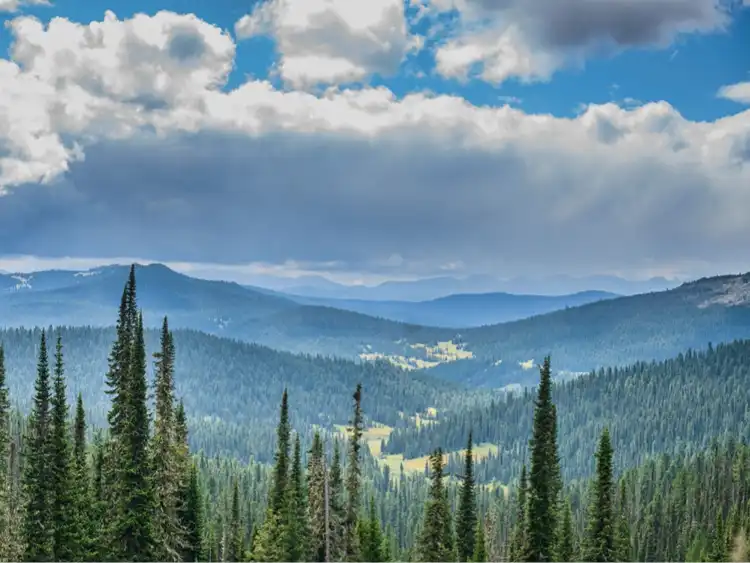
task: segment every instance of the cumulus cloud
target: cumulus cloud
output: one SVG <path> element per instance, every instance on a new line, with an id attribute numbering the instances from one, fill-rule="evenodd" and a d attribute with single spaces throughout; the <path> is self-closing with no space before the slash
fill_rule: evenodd
<path id="1" fill-rule="evenodd" d="M 10 13 L 18 11 L 22 6 L 31 5 L 43 5 L 47 6 L 50 5 L 49 0 L 0 0 L 0 13 L 6 12 L 10 12 Z"/>
<path id="2" fill-rule="evenodd" d="M 708 32 L 721 28 L 727 21 L 727 5 L 716 0 L 561 0 L 553 2 L 546 0 L 432 0 L 433 12 L 458 12 L 460 25 L 451 37 L 440 46 L 436 53 L 436 69 L 444 76 L 464 78 L 475 69 L 487 81 L 499 83 L 513 76 L 526 81 L 546 79 L 563 64 L 580 63 L 591 53 L 613 52 L 625 47 L 640 46 L 666 46 L 680 32 Z"/>
<path id="3" fill-rule="evenodd" d="M 456 96 L 413 93 L 400 99 L 384 87 L 317 93 L 278 90 L 266 81 L 250 80 L 231 90 L 220 89 L 232 64 L 235 47 L 230 37 L 200 19 L 164 12 L 123 21 L 109 13 L 105 21 L 85 26 L 55 19 L 47 27 L 28 17 L 13 21 L 13 61 L 1 61 L 4 88 L 0 95 L 0 184 L 8 192 L 0 200 L 0 248 L 9 253 L 55 256 L 138 256 L 145 259 L 191 262 L 305 264 L 304 268 L 423 275 L 446 269 L 502 274 L 637 268 L 720 260 L 730 262 L 745 256 L 750 229 L 745 212 L 750 203 L 750 110 L 706 124 L 688 121 L 665 101 L 628 108 L 612 104 L 587 106 L 575 119 L 529 114 L 512 107 L 478 107 Z"/>
<path id="4" fill-rule="evenodd" d="M 333 84 L 358 81 L 375 73 L 389 74 L 394 72 L 414 41 L 409 38 L 404 13 L 403 0 L 265 0 L 256 5 L 251 13 L 242 17 L 235 25 L 235 34 L 241 39 L 259 35 L 270 35 L 275 38 L 280 56 L 278 71 L 285 82 L 297 88 L 305 88 L 322 84 Z"/>
<path id="5" fill-rule="evenodd" d="M 750 82 L 743 82 L 724 86 L 718 92 L 719 97 L 727 99 L 741 103 L 750 104 Z"/>

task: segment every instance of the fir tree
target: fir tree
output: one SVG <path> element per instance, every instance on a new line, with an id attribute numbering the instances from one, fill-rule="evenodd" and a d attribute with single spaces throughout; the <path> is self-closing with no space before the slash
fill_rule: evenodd
<path id="1" fill-rule="evenodd" d="M 556 413 L 551 394 L 551 378 L 550 359 L 548 355 L 540 369 L 540 381 L 535 408 L 533 426 L 533 436 L 530 443 L 531 455 L 531 466 L 529 476 L 527 533 L 527 550 L 524 557 L 526 561 L 544 562 L 552 560 L 555 539 L 557 508 L 560 475 L 556 439 Z"/>
<path id="2" fill-rule="evenodd" d="M 608 430 L 605 428 L 602 433 L 596 457 L 597 472 L 589 512 L 589 518 L 584 545 L 584 557 L 586 561 L 605 562 L 616 560 L 615 529 L 613 502 L 613 469 L 612 465 L 613 451 Z"/>
<path id="3" fill-rule="evenodd" d="M 182 558 L 183 561 L 192 562 L 204 560 L 203 540 L 204 530 L 204 515 L 201 490 L 198 478 L 198 470 L 196 464 L 192 463 L 190 471 L 187 492 L 183 509 L 181 521 L 185 531 L 185 539 L 183 547 Z"/>
<path id="4" fill-rule="evenodd" d="M 621 479 L 619 491 L 619 511 L 617 521 L 616 535 L 615 538 L 617 561 L 624 562 L 630 561 L 631 557 L 632 548 L 631 544 L 630 529 L 628 521 L 627 503 L 625 481 Z"/>
<path id="5" fill-rule="evenodd" d="M 333 458 L 329 474 L 329 526 L 331 558 L 334 561 L 340 561 L 344 560 L 345 554 L 345 520 L 344 487 L 342 473 L 339 443 L 335 441 Z"/>
<path id="6" fill-rule="evenodd" d="M 239 502 L 239 487 L 237 479 L 235 477 L 232 492 L 231 507 L 229 527 L 228 535 L 226 541 L 226 548 L 224 561 L 235 562 L 242 560 L 242 549 L 243 535 Z"/>
<path id="7" fill-rule="evenodd" d="M 554 560 L 560 562 L 566 562 L 575 561 L 575 531 L 573 527 L 572 516 L 570 502 L 566 501 L 563 508 L 562 518 L 559 520 L 556 538 L 556 544 L 554 554 Z"/>
<path id="8" fill-rule="evenodd" d="M 54 549 L 53 494 L 51 476 L 51 449 L 50 376 L 45 333 L 42 331 L 37 369 L 33 407 L 29 422 L 29 432 L 25 454 L 23 484 L 26 503 L 22 525 L 22 536 L 25 547 L 24 558 L 28 561 L 49 561 L 54 559 Z"/>
<path id="9" fill-rule="evenodd" d="M 485 563 L 488 559 L 485 540 L 484 526 L 481 521 L 477 520 L 475 535 L 474 551 L 471 560 L 476 563 Z"/>
<path id="10" fill-rule="evenodd" d="M 10 520 L 8 508 L 11 479 L 9 461 L 11 441 L 10 428 L 10 407 L 9 394 L 6 382 L 4 351 L 2 344 L 0 344 L 0 560 L 8 561 L 7 547 L 12 528 L 16 526 L 16 522 Z"/>
<path id="11" fill-rule="evenodd" d="M 466 450 L 464 470 L 459 496 L 459 503 L 456 524 L 456 533 L 457 549 L 460 561 L 470 561 L 474 553 L 474 546 L 477 517 L 476 496 L 473 461 L 473 453 L 472 434 L 470 431 Z"/>
<path id="12" fill-rule="evenodd" d="M 295 440 L 290 478 L 288 483 L 284 522 L 285 548 L 286 561 L 305 561 L 308 553 L 308 528 L 306 515 L 307 511 L 302 468 L 300 439 L 298 434 Z"/>
<path id="13" fill-rule="evenodd" d="M 319 431 L 315 431 L 308 459 L 307 475 L 308 493 L 308 518 L 310 529 L 309 558 L 313 561 L 325 561 L 326 553 L 326 511 L 330 507 L 326 505 L 326 474 L 323 444 Z"/>
<path id="14" fill-rule="evenodd" d="M 155 353 L 155 410 L 154 433 L 152 447 L 154 492 L 156 503 L 156 509 L 154 515 L 154 532 L 158 559 L 164 561 L 178 561 L 184 536 L 180 523 L 178 511 L 179 496 L 186 477 L 183 473 L 186 469 L 178 461 L 178 447 L 174 411 L 174 367 L 175 353 L 173 339 L 168 327 L 168 321 L 166 316 L 163 321 L 159 351 Z"/>
<path id="15" fill-rule="evenodd" d="M 86 438 L 86 422 L 84 406 L 82 396 L 79 391 L 77 398 L 74 425 L 73 464 L 72 478 L 73 482 L 73 511 L 76 522 L 77 543 L 79 551 L 76 555 L 77 559 L 96 560 L 96 555 L 92 552 L 94 535 L 93 527 L 96 523 L 92 518 L 92 508 L 94 504 L 89 481 L 89 467 L 87 461 Z"/>
<path id="16" fill-rule="evenodd" d="M 361 441 L 363 430 L 363 416 L 361 408 L 361 399 L 362 385 L 358 384 L 353 396 L 354 402 L 354 412 L 349 439 L 348 461 L 346 471 L 346 489 L 347 499 L 345 517 L 345 557 L 347 561 L 358 561 L 360 557 L 360 549 L 356 531 L 360 505 L 361 471 L 360 459 Z"/>
<path id="17" fill-rule="evenodd" d="M 443 453 L 439 448 L 430 456 L 431 470 L 430 478 L 431 482 L 428 497 L 426 502 L 423 523 L 417 541 L 417 548 L 420 560 L 429 562 L 448 561 L 452 560 L 455 554 L 452 530 L 451 514 L 446 491 L 443 481 Z"/>
<path id="18" fill-rule="evenodd" d="M 52 520 L 54 525 L 53 540 L 53 551 L 55 559 L 64 561 L 74 559 L 82 555 L 80 542 L 81 536 L 75 512 L 75 499 L 73 495 L 73 481 L 72 451 L 68 426 L 68 411 L 61 339 L 58 334 L 56 345 L 54 376 L 54 394 L 51 400 L 51 421 L 50 470 L 52 505 Z"/>
<path id="19" fill-rule="evenodd" d="M 375 501 L 374 497 L 371 497 L 369 504 L 368 517 L 359 519 L 359 539 L 362 557 L 363 561 L 370 562 L 378 562 L 385 561 L 383 550 L 383 536 L 380 521 L 377 515 Z"/>
<path id="20" fill-rule="evenodd" d="M 521 561 L 526 553 L 527 539 L 526 534 L 527 530 L 528 488 L 526 464 L 524 464 L 522 470 L 517 493 L 516 520 L 510 546 L 510 557 L 512 561 Z"/>

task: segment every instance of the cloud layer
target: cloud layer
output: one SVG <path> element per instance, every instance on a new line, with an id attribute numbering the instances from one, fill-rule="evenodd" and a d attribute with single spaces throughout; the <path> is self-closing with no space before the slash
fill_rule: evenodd
<path id="1" fill-rule="evenodd" d="M 198 18 L 163 12 L 122 21 L 109 12 L 104 22 L 84 26 L 56 18 L 46 27 L 32 18 L 14 19 L 12 61 L 0 60 L 0 113 L 0 184 L 7 192 L 0 200 L 0 247 L 7 253 L 53 256 L 130 256 L 169 261 L 294 263 L 305 268 L 422 275 L 451 270 L 505 274 L 545 272 L 637 271 L 658 266 L 688 268 L 704 262 L 743 264 L 750 238 L 750 110 L 710 123 L 689 122 L 665 101 L 625 109 L 612 104 L 590 106 L 574 119 L 528 114 L 509 107 L 477 107 L 460 98 L 415 93 L 398 100 L 388 89 L 367 87 L 319 94 L 277 90 L 266 81 L 250 80 L 233 90 L 221 90 L 235 58 L 232 37 Z"/>

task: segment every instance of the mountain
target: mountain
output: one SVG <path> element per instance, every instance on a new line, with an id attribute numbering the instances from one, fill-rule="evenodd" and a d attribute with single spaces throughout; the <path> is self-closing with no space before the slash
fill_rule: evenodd
<path id="1" fill-rule="evenodd" d="M 399 411 L 411 414 L 447 404 L 460 392 L 455 386 L 422 374 L 409 374 L 385 362 L 365 363 L 292 354 L 187 330 L 175 330 L 174 338 L 176 352 L 175 381 L 177 396 L 183 400 L 189 417 L 194 450 L 203 449 L 210 455 L 223 452 L 246 458 L 249 454 L 266 461 L 272 460 L 274 428 L 278 420 L 278 406 L 283 390 L 287 389 L 295 406 L 293 423 L 302 428 L 318 425 L 347 424 L 351 409 L 351 395 L 358 382 L 363 384 L 363 404 L 369 418 L 395 425 L 400 419 Z M 52 329 L 48 342 L 60 335 L 62 340 L 69 397 L 72 402 L 78 391 L 82 393 L 91 423 L 100 427 L 105 424 L 110 399 L 105 393 L 105 377 L 108 357 L 115 334 L 112 328 L 73 327 Z M 13 403 L 26 409 L 32 399 L 40 330 L 0 329 L 0 343 L 4 347 L 7 381 Z M 149 365 L 153 362 L 151 354 L 159 349 L 159 331 L 150 330 L 145 333 Z M 110 309 L 110 317 L 116 317 L 116 307 Z"/>
<path id="2" fill-rule="evenodd" d="M 585 372 L 599 367 L 626 365 L 639 360 L 665 359 L 685 349 L 750 337 L 750 275 L 710 277 L 687 283 L 671 290 L 602 300 L 511 322 L 473 328 L 438 328 L 398 322 L 331 307 L 296 302 L 292 297 L 249 289 L 234 283 L 200 280 L 177 273 L 159 264 L 137 267 L 139 302 L 146 315 L 148 326 L 155 327 L 166 314 L 174 328 L 188 328 L 295 352 L 333 355 L 371 360 L 381 358 L 408 368 L 429 368 L 430 375 L 475 386 L 501 387 L 515 383 L 523 384 L 535 382 L 533 365 L 551 352 L 559 372 Z M 110 326 L 128 273 L 125 266 L 110 266 L 85 273 L 55 272 L 43 286 L 41 273 L 24 276 L 24 282 L 8 276 L 1 278 L 7 289 L 0 291 L 0 321 L 6 326 L 87 325 Z M 470 296 L 447 297 L 448 310 L 452 302 L 478 298 Z"/>
<path id="3" fill-rule="evenodd" d="M 576 277 L 560 275 L 537 278 L 519 277 L 503 280 L 491 276 L 477 275 L 463 278 L 446 276 L 408 281 L 388 281 L 374 286 L 337 284 L 321 276 L 308 276 L 301 278 L 275 278 L 268 275 L 258 279 L 256 284 L 281 292 L 307 297 L 330 299 L 385 301 L 427 301 L 455 294 L 473 293 L 504 293 L 529 295 L 560 296 L 590 291 L 598 291 L 623 295 L 630 295 L 671 289 L 679 285 L 680 281 L 657 277 L 644 280 L 630 280 L 615 276 L 594 276 Z"/>
<path id="4" fill-rule="evenodd" d="M 328 299 L 290 295 L 287 297 L 303 304 L 327 306 L 411 324 L 440 327 L 463 328 L 502 323 L 529 317 L 605 299 L 617 297 L 619 295 L 597 291 L 587 291 L 570 295 L 559 296 L 521 295 L 498 293 L 457 294 L 428 301 L 389 301 Z"/>

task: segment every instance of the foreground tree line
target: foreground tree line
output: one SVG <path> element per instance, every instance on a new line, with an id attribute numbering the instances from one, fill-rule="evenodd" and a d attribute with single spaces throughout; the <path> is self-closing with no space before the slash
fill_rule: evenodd
<path id="1" fill-rule="evenodd" d="M 8 561 L 216 561 L 472 561 L 505 560 L 522 561 L 745 560 L 750 501 L 750 449 L 732 440 L 713 444 L 708 451 L 656 459 L 615 477 L 610 431 L 602 429 L 595 458 L 596 472 L 593 480 L 563 482 L 557 443 L 557 411 L 552 399 L 550 358 L 544 359 L 536 392 L 528 465 L 523 466 L 514 492 L 476 484 L 471 429 L 459 472 L 446 473 L 446 455 L 439 448 L 429 456 L 428 479 L 392 475 L 362 449 L 364 426 L 361 384 L 353 393 L 353 414 L 344 447 L 321 429 L 314 431 L 311 449 L 303 453 L 299 434 L 291 429 L 288 392 L 282 395 L 273 467 L 190 455 L 185 410 L 174 393 L 175 345 L 165 318 L 154 363 L 153 410 L 149 390 L 143 320 L 137 307 L 135 274 L 132 268 L 122 296 L 106 381 L 111 398 L 107 432 L 95 432 L 93 443 L 88 445 L 84 403 L 79 393 L 71 420 L 67 398 L 63 342 L 58 334 L 51 363 L 46 332 L 41 332 L 32 410 L 27 419 L 11 409 L 2 348 L 0 352 L 0 559 Z"/>

